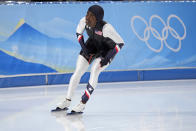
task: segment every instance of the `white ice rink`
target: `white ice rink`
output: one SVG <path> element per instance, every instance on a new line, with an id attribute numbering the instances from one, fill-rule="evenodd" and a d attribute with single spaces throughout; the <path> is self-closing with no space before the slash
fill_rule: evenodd
<path id="1" fill-rule="evenodd" d="M 67 89 L 67 85 L 61 85 L 29 87 L 21 87 L 0 89 L 0 131 L 196 131 L 196 80 L 177 80 L 175 81 L 155 81 L 137 82 L 115 83 L 99 84 L 90 99 L 83 114 L 74 116 L 66 116 L 64 112 L 51 114 L 50 110 L 54 108 L 58 102 L 65 97 Z M 78 103 L 86 85 L 81 85 L 76 91 L 71 107 Z"/>

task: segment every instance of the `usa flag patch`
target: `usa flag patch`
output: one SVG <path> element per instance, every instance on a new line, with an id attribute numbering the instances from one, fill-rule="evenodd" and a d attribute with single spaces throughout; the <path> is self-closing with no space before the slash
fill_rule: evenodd
<path id="1" fill-rule="evenodd" d="M 95 29 L 95 34 L 100 35 L 104 34 L 101 32 L 103 31 L 96 30 Z"/>

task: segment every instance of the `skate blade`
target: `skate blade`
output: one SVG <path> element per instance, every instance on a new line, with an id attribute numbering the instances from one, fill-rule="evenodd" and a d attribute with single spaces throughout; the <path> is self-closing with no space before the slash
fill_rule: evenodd
<path id="1" fill-rule="evenodd" d="M 51 112 L 56 112 L 67 111 L 68 109 L 69 108 L 64 108 L 62 109 L 58 107 L 55 109 L 51 110 Z"/>
<path id="2" fill-rule="evenodd" d="M 69 116 L 70 115 L 80 115 L 84 113 L 82 112 L 78 112 L 72 111 L 66 114 Z"/>

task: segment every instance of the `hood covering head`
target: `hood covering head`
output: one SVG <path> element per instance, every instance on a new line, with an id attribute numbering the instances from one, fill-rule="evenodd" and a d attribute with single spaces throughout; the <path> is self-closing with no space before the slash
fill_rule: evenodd
<path id="1" fill-rule="evenodd" d="M 102 7 L 98 5 L 91 5 L 93 6 L 89 7 L 88 11 L 92 12 L 95 16 L 97 21 L 98 22 L 102 21 L 104 16 L 104 11 Z"/>

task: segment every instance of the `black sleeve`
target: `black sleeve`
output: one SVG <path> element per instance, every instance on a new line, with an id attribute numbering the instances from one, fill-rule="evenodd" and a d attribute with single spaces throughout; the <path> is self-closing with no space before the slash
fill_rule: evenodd
<path id="1" fill-rule="evenodd" d="M 78 39 L 78 43 L 79 42 L 83 52 L 87 55 L 88 55 L 88 51 L 85 45 L 83 35 L 82 35 L 78 33 L 76 33 Z"/>
<path id="2" fill-rule="evenodd" d="M 119 44 L 116 43 L 111 39 L 107 37 L 103 39 L 104 44 L 106 44 L 106 45 L 109 49 L 109 50 L 106 55 L 105 57 L 101 62 L 101 64 L 102 66 L 107 64 L 109 62 L 110 63 L 115 56 L 120 50 L 123 46 L 125 44 L 123 43 L 117 43 Z"/>
<path id="3" fill-rule="evenodd" d="M 112 39 L 108 37 L 104 37 L 103 40 L 102 40 L 105 45 L 110 49 L 114 49 L 116 45 L 116 44 Z"/>

